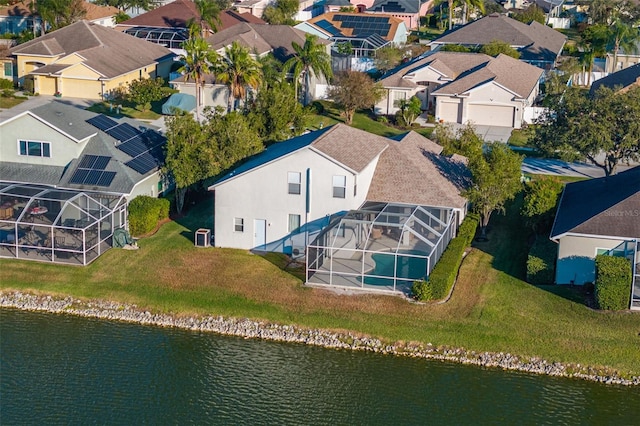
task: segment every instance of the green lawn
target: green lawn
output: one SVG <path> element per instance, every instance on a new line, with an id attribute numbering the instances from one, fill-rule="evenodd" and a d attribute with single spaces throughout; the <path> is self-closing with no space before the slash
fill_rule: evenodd
<path id="1" fill-rule="evenodd" d="M 166 224 L 154 235 L 139 241 L 139 251 L 110 250 L 88 267 L 75 267 L 4 259 L 0 259 L 0 288 L 4 290 L 16 289 L 84 298 L 105 298 L 124 303 L 134 303 L 144 310 L 185 314 L 209 314 L 251 318 L 325 329 L 351 330 L 391 341 L 412 341 L 465 348 L 477 351 L 507 352 L 527 356 L 539 356 L 551 361 L 574 362 L 586 365 L 611 367 L 624 374 L 639 374 L 640 313 L 594 312 L 565 292 L 534 287 L 524 282 L 527 233 L 516 213 L 519 206 L 510 206 L 507 217 L 497 215 L 492 218 L 489 242 L 479 243 L 464 261 L 452 299 L 443 305 L 415 305 L 396 297 L 372 295 L 344 296 L 321 290 L 303 287 L 300 279 L 282 270 L 283 260 L 275 255 L 265 258 L 240 250 L 193 247 L 193 231 L 200 227 L 211 227 L 212 198 L 205 198 L 183 218 Z"/>
<path id="2" fill-rule="evenodd" d="M 359 129 L 364 130 L 377 135 L 389 137 L 408 132 L 410 129 L 400 129 L 378 121 L 372 118 L 368 111 L 359 111 L 354 114 L 352 126 Z M 322 112 L 312 114 L 309 121 L 310 127 L 316 129 L 328 126 L 340 122 L 344 122 L 344 118 L 342 117 L 338 108 L 332 102 L 324 101 L 317 101 L 322 107 Z M 429 137 L 433 131 L 433 128 L 415 128 L 414 130 L 423 135 Z"/>
<path id="3" fill-rule="evenodd" d="M 29 98 L 25 96 L 0 96 L 0 109 L 8 109 L 13 107 L 27 100 Z"/>
<path id="4" fill-rule="evenodd" d="M 116 117 L 123 116 L 135 119 L 146 120 L 154 120 L 162 117 L 161 110 L 161 106 L 166 100 L 166 98 L 161 101 L 152 102 L 152 108 L 147 111 L 141 111 L 137 109 L 132 105 L 127 103 L 123 103 L 119 113 L 116 107 L 118 104 L 111 104 L 108 102 L 98 102 L 86 109 L 96 113 L 104 114 L 108 116 Z"/>

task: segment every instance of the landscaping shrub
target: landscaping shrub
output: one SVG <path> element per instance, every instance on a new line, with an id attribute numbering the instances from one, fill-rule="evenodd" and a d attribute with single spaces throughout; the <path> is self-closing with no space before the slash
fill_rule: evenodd
<path id="1" fill-rule="evenodd" d="M 433 289 L 430 285 L 428 281 L 424 279 L 420 280 L 414 280 L 412 287 L 412 295 L 415 299 L 420 300 L 434 300 L 433 293 Z"/>
<path id="2" fill-rule="evenodd" d="M 607 310 L 620 310 L 629 308 L 632 277 L 631 272 L 631 265 L 629 260 L 625 258 L 605 255 L 598 255 L 595 261 L 596 267 L 595 297 L 599 308 Z"/>
<path id="3" fill-rule="evenodd" d="M 459 229 L 458 236 L 452 239 L 436 265 L 430 274 L 428 282 L 414 282 L 414 295 L 419 300 L 436 300 L 444 298 L 449 292 L 455 281 L 462 259 L 465 250 L 471 243 L 475 235 L 479 220 L 478 216 L 470 213 L 464 220 Z M 428 291 L 423 287 L 429 287 Z"/>
<path id="4" fill-rule="evenodd" d="M 552 284 L 554 281 L 554 266 L 557 250 L 556 244 L 547 238 L 538 237 L 530 249 L 527 261 L 527 282 L 536 285 L 541 285 Z"/>
<path id="5" fill-rule="evenodd" d="M 0 90 L 12 90 L 14 89 L 13 82 L 10 80 L 2 78 L 0 78 Z"/>
<path id="6" fill-rule="evenodd" d="M 169 200 L 161 198 L 155 198 L 148 196 L 138 196 L 129 203 L 129 231 L 134 236 L 146 234 L 154 230 L 157 225 L 158 221 L 169 217 L 169 210 L 170 204 Z"/>

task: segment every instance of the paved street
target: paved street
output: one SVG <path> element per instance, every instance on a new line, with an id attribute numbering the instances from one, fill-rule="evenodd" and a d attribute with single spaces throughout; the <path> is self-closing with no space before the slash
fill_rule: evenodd
<path id="1" fill-rule="evenodd" d="M 522 166 L 522 171 L 527 173 L 566 176 L 583 177 L 587 178 L 592 177 L 602 177 L 605 175 L 603 169 L 594 165 L 586 163 L 570 163 L 559 160 L 551 159 L 530 158 L 528 157 L 524 159 Z M 617 173 L 634 167 L 634 165 L 619 165 L 616 170 Z"/>

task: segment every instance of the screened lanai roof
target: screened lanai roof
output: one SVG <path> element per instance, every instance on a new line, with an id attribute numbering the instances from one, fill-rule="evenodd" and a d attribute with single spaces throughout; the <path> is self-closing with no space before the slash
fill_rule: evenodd
<path id="1" fill-rule="evenodd" d="M 456 216 L 453 209 L 396 203 L 366 202 L 360 209 L 351 211 L 340 219 L 332 222 L 307 248 L 307 284 L 381 292 L 408 293 L 414 280 L 423 279 L 429 275 L 455 233 Z"/>
<path id="2" fill-rule="evenodd" d="M 0 220 L 19 223 L 39 223 L 51 226 L 84 229 L 91 226 L 110 213 L 123 202 L 125 196 L 102 193 L 90 193 L 33 184 L 20 184 L 0 182 Z"/>
<path id="3" fill-rule="evenodd" d="M 353 229 L 354 225 L 359 225 L 364 232 L 361 233 L 362 240 L 357 244 L 358 248 L 395 252 L 399 250 L 411 249 L 414 255 L 430 255 L 438 243 L 449 224 L 453 215 L 453 209 L 421 206 L 395 203 L 387 203 L 367 202 L 360 209 L 351 211 L 323 232 L 330 235 L 328 245 L 332 247 L 343 247 L 342 237 L 347 229 Z M 410 234 L 412 243 L 407 245 Z"/>
<path id="4" fill-rule="evenodd" d="M 373 52 L 391 43 L 377 34 L 372 34 L 366 37 L 334 36 L 330 39 L 334 41 L 334 46 L 340 43 L 350 43 L 355 51 L 356 51 L 358 56 L 364 56 L 366 52 L 368 56 Z"/>
<path id="5" fill-rule="evenodd" d="M 157 44 L 163 45 L 163 46 L 176 49 L 181 47 L 182 43 L 188 39 L 188 33 L 186 29 L 182 28 L 165 28 L 151 27 L 137 26 L 135 27 L 127 28 L 124 32 L 135 37 Z"/>

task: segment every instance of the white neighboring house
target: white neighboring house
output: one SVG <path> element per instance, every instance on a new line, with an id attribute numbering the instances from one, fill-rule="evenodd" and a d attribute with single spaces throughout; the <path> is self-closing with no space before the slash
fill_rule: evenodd
<path id="1" fill-rule="evenodd" d="M 449 158 L 438 156 L 443 148 L 413 131 L 397 139 L 390 139 L 340 124 L 286 141 L 274 144 L 235 169 L 209 188 L 215 192 L 215 246 L 288 252 L 303 252 L 312 236 L 326 226 L 334 215 L 359 208 L 366 201 L 385 203 L 403 203 L 452 209 L 457 224 L 463 219 L 467 210 L 467 201 L 460 195 L 469 176 L 463 157 Z M 291 242 L 286 239 L 292 233 L 302 234 L 301 240 Z"/>
<path id="2" fill-rule="evenodd" d="M 595 265 L 594 260 L 597 255 L 604 254 L 628 257 L 634 267 L 634 284 L 631 306 L 640 310 L 640 166 L 612 176 L 581 181 L 567 184 L 560 200 L 550 238 L 558 244 L 558 252 L 555 279 L 556 284 L 570 284 L 581 285 L 595 282 Z"/>
<path id="3" fill-rule="evenodd" d="M 495 58 L 481 54 L 436 51 L 402 65 L 384 75 L 379 81 L 387 91 L 382 100 L 374 106 L 377 114 L 393 114 L 399 110 L 398 101 L 408 99 L 415 95 L 422 101 L 422 109 L 434 114 L 437 121 L 462 124 L 469 122 L 478 125 L 500 126 L 518 128 L 522 126 L 525 109 L 533 106 L 535 100 L 539 93 L 539 84 L 544 70 L 502 54 Z"/>
<path id="4" fill-rule="evenodd" d="M 129 150 L 119 138 L 139 135 L 152 136 L 158 147 L 164 143 L 165 138 L 134 120 L 115 120 L 57 101 L 52 102 L 14 116 L 0 123 L 0 180 L 8 182 L 37 184 L 80 191 L 97 191 L 123 195 L 129 200 L 138 195 L 158 196 L 167 189 L 167 182 L 161 177 L 159 167 L 163 160 L 161 149 L 150 152 L 144 149 L 144 154 L 149 154 L 151 163 L 138 164 L 135 158 L 141 159 L 142 152 Z M 98 156 L 109 158 L 102 171 L 107 173 L 109 177 L 98 181 L 73 179 L 78 170 L 83 169 L 82 160 L 86 156 Z M 103 123 L 121 127 L 126 133 L 102 130 L 90 123 L 96 116 Z"/>

